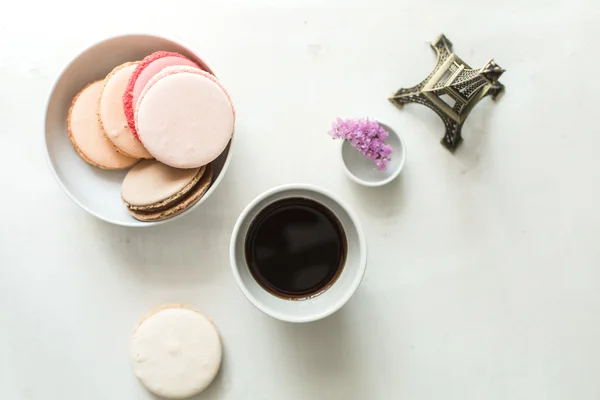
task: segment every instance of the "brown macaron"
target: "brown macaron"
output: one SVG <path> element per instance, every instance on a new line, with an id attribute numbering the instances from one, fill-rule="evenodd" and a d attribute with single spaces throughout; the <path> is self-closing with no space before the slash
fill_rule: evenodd
<path id="1" fill-rule="evenodd" d="M 123 182 L 122 189 L 122 198 L 130 213 L 133 217 L 141 221 L 157 221 L 167 219 L 179 214 L 198 202 L 207 191 L 212 181 L 213 172 L 210 165 L 191 169 L 179 169 L 171 167 L 154 160 L 143 160 L 128 172 Z"/>
<path id="2" fill-rule="evenodd" d="M 111 170 L 117 170 L 129 168 L 137 162 L 137 159 L 126 156 L 120 153 L 115 147 L 104 135 L 98 122 L 96 114 L 97 110 L 97 100 L 103 85 L 103 81 L 96 81 L 85 86 L 74 98 L 68 113 L 67 122 L 70 141 L 81 158 L 88 163 L 96 167 Z"/>

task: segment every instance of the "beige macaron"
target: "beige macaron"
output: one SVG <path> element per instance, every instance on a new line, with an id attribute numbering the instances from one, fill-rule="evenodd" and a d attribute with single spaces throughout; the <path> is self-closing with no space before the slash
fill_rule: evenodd
<path id="1" fill-rule="evenodd" d="M 129 126 L 123 107 L 123 97 L 129 80 L 139 62 L 129 62 L 118 66 L 111 71 L 106 77 L 103 82 L 102 89 L 97 100 L 97 117 L 101 130 L 108 140 L 110 140 L 121 153 L 130 157 L 150 159 L 153 158 L 140 141 L 135 138 Z"/>
<path id="2" fill-rule="evenodd" d="M 135 329 L 131 342 L 132 367 L 136 376 L 149 391 L 163 398 L 181 399 L 193 396 L 205 390 L 218 374 L 222 359 L 222 344 L 218 330 L 212 321 L 195 308 L 182 304 L 169 304 L 153 310 L 141 320 Z"/>
<path id="3" fill-rule="evenodd" d="M 208 189 L 212 181 L 213 172 L 210 165 L 189 169 L 179 169 L 171 167 L 154 160 L 143 160 L 131 169 L 125 177 L 122 186 L 122 199 L 132 216 L 141 221 L 157 221 L 173 217 L 184 211 L 201 199 Z"/>
<path id="4" fill-rule="evenodd" d="M 76 95 L 69 110 L 67 121 L 69 136 L 72 145 L 83 160 L 92 165 L 103 169 L 116 170 L 129 168 L 137 162 L 137 159 L 126 156 L 117 151 L 115 147 L 103 134 L 97 119 L 97 100 L 102 89 L 103 81 L 97 81 L 87 85 Z"/>

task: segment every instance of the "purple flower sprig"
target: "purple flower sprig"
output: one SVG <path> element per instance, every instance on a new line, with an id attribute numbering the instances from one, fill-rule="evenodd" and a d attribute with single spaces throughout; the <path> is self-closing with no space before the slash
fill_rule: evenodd
<path id="1" fill-rule="evenodd" d="M 346 140 L 362 154 L 368 158 L 373 160 L 380 171 L 386 170 L 387 164 L 390 160 L 389 155 L 394 151 L 391 146 L 384 143 L 390 134 L 376 121 L 367 118 L 342 120 L 341 118 L 337 118 L 328 134 L 335 139 L 342 139 Z"/>

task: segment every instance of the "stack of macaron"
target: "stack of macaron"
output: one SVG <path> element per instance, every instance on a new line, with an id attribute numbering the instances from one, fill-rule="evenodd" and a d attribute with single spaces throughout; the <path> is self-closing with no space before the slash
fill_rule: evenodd
<path id="1" fill-rule="evenodd" d="M 193 61 L 178 53 L 160 51 L 150 54 L 141 61 L 128 62 L 114 68 L 104 79 L 90 83 L 75 96 L 68 114 L 68 128 L 71 141 L 78 154 L 89 164 L 103 169 L 118 170 L 132 168 L 123 181 L 122 198 L 132 217 L 142 221 L 157 221 L 175 216 L 197 202 L 213 182 L 211 164 L 225 149 L 234 131 L 235 112 L 228 93 L 216 78 Z"/>

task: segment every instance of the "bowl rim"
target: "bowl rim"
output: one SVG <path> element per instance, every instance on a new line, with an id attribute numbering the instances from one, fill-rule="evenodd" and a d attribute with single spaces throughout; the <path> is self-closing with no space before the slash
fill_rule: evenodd
<path id="1" fill-rule="evenodd" d="M 238 288 L 253 306 L 267 315 L 284 322 L 299 323 L 311 322 L 322 319 L 334 313 L 344 306 L 360 286 L 365 274 L 367 265 L 367 243 L 365 234 L 359 219 L 352 209 L 342 200 L 331 192 L 316 185 L 300 183 L 290 183 L 276 186 L 261 193 L 248 204 L 240 214 L 234 226 L 231 236 L 229 250 L 230 265 Z M 318 193 L 330 199 L 341 207 L 348 215 L 357 232 L 360 255 L 357 273 L 352 279 L 349 289 L 344 292 L 342 296 L 333 302 L 332 306 L 324 312 L 303 317 L 291 317 L 283 313 L 262 306 L 245 286 L 240 275 L 236 255 L 236 244 L 241 233 L 241 227 L 251 211 L 262 201 L 278 193 L 292 190 L 301 190 Z"/>
<path id="2" fill-rule="evenodd" d="M 175 220 L 182 217 L 190 212 L 206 200 L 212 193 L 220 183 L 227 171 L 232 158 L 233 148 L 235 133 L 235 127 L 228 145 L 228 153 L 222 168 L 217 179 L 212 182 L 210 187 L 205 194 L 198 202 L 182 212 L 170 218 L 158 221 L 145 222 L 134 220 L 130 222 L 124 222 L 106 217 L 93 211 L 78 200 L 65 185 L 59 176 L 50 157 L 47 130 L 49 114 L 48 112 L 51 99 L 59 83 L 67 71 L 79 57 L 92 48 L 102 44 L 106 42 L 125 37 L 136 36 L 166 40 L 184 48 L 203 62 L 206 67 L 214 74 L 214 69 L 189 46 L 184 42 L 165 36 L 148 33 L 125 33 L 111 36 L 86 46 L 81 50 L 63 67 L 61 71 L 54 80 L 46 96 L 44 115 L 43 144 L 46 162 L 56 182 L 69 199 L 89 214 L 105 222 L 120 226 L 136 228 L 144 228 L 164 224 Z"/>
<path id="3" fill-rule="evenodd" d="M 363 186 L 370 187 L 377 187 L 382 186 L 396 179 L 403 169 L 406 159 L 406 144 L 401 134 L 399 134 L 388 124 L 379 120 L 375 120 L 391 135 L 395 135 L 399 140 L 401 144 L 401 151 L 402 159 L 397 169 L 391 175 L 384 179 L 376 181 L 367 181 L 359 178 L 351 172 L 346 163 L 343 156 L 343 148 L 346 143 L 346 140 L 342 140 L 339 148 L 339 158 L 345 172 L 348 177 L 355 182 Z"/>

